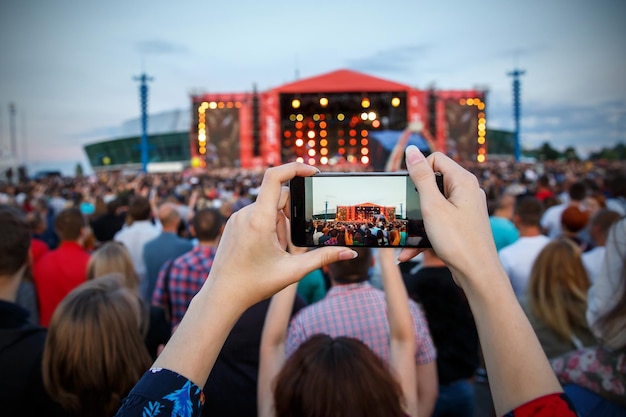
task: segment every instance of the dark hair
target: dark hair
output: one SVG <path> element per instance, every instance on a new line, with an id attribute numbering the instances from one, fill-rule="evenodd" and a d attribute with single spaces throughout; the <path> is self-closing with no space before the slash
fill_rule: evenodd
<path id="1" fill-rule="evenodd" d="M 366 345 L 358 339 L 343 336 L 335 338 L 318 333 L 305 341 L 287 360 L 276 379 L 274 389 L 275 417 L 324 417 L 328 416 L 339 417 L 359 416 L 364 417 L 399 417 L 404 415 L 402 391 L 400 386 L 381 359 Z"/>
<path id="2" fill-rule="evenodd" d="M 371 265 L 372 254 L 370 248 L 353 248 L 359 254 L 356 258 L 348 260 L 340 261 L 328 265 L 329 274 L 333 281 L 340 283 L 350 283 L 366 281 L 368 278 L 369 268 Z"/>
<path id="3" fill-rule="evenodd" d="M 0 245 L 0 275 L 13 275 L 27 263 L 31 240 L 31 232 L 23 214 L 19 209 L 6 205 L 0 205 L 0 228 L 1 232 Z"/>
<path id="4" fill-rule="evenodd" d="M 539 226 L 543 212 L 543 203 L 536 197 L 527 195 L 520 198 L 516 203 L 514 211 L 519 218 L 521 223 L 526 226 Z"/>
<path id="5" fill-rule="evenodd" d="M 214 208 L 205 208 L 198 211 L 195 215 L 193 221 L 193 225 L 196 236 L 200 241 L 207 241 L 216 239 L 221 233 L 224 222 L 224 218 L 219 210 Z"/>
<path id="6" fill-rule="evenodd" d="M 574 183 L 570 186 L 569 193 L 568 193 L 571 199 L 575 201 L 581 201 L 586 197 L 587 191 L 587 184 L 583 181 L 579 181 Z"/>
<path id="7" fill-rule="evenodd" d="M 128 213 L 131 217 L 133 221 L 139 221 L 148 220 L 150 217 L 151 209 L 149 200 L 145 197 L 141 196 L 134 196 L 130 202 Z"/>
<path id="8" fill-rule="evenodd" d="M 76 240 L 80 237 L 81 231 L 86 225 L 84 217 L 79 208 L 71 207 L 62 210 L 57 216 L 55 220 L 55 229 L 61 240 L 68 241 Z"/>

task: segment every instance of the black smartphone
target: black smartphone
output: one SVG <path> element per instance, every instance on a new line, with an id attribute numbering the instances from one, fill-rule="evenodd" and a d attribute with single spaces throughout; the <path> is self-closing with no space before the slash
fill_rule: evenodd
<path id="1" fill-rule="evenodd" d="M 322 173 L 307 177 L 295 177 L 290 182 L 291 238 L 294 245 L 302 247 L 314 247 L 328 245 L 336 245 L 352 247 L 408 247 L 427 248 L 432 247 L 425 231 L 422 215 L 419 195 L 407 172 L 360 172 L 358 173 Z M 443 194 L 443 176 L 438 172 L 436 176 L 439 189 Z"/>

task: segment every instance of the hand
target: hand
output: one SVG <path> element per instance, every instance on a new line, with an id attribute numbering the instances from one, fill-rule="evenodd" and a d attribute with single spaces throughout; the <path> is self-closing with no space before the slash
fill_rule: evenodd
<path id="1" fill-rule="evenodd" d="M 406 148 L 406 160 L 409 174 L 419 192 L 426 231 L 436 253 L 448 266 L 457 278 L 467 275 L 470 271 L 479 270 L 490 264 L 499 265 L 497 253 L 491 232 L 487 209 L 485 193 L 480 188 L 476 177 L 443 154 L 436 152 L 426 158 L 414 145 Z M 433 171 L 438 171 L 443 174 L 445 198 L 438 189 Z M 404 249 L 398 257 L 399 261 L 405 261 L 416 255 L 420 250 Z"/>
<path id="2" fill-rule="evenodd" d="M 291 254 L 285 250 L 288 242 L 287 221 L 289 214 L 289 190 L 281 184 L 295 176 L 310 176 L 319 171 L 314 167 L 299 163 L 291 163 L 266 170 L 256 202 L 243 208 L 232 215 L 225 227 L 207 283 L 203 288 L 226 299 L 236 301 L 244 309 L 297 281 L 312 270 L 335 261 L 355 258 L 356 252 L 344 247 L 326 247 L 303 253 Z"/>

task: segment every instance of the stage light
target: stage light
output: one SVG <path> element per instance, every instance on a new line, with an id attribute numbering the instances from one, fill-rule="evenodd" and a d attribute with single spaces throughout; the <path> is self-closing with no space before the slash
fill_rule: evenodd
<path id="1" fill-rule="evenodd" d="M 296 162 L 303 163 L 304 161 L 305 160 L 301 157 L 297 157 L 296 160 Z"/>
<path id="2" fill-rule="evenodd" d="M 343 139 L 339 139 L 338 141 L 338 145 L 340 146 L 344 146 L 345 144 L 345 140 Z"/>
<path id="3" fill-rule="evenodd" d="M 206 126 L 204 122 L 200 122 L 198 125 L 198 128 L 202 130 L 203 130 L 207 127 Z"/>
<path id="4" fill-rule="evenodd" d="M 479 118 L 485 118 L 485 113 L 481 112 L 479 112 L 478 115 Z"/>
<path id="5" fill-rule="evenodd" d="M 316 161 L 315 158 L 309 158 L 308 163 L 310 165 L 314 165 Z"/>
<path id="6" fill-rule="evenodd" d="M 470 98 L 466 100 L 466 104 L 472 106 L 470 105 L 474 105 L 474 99 Z"/>
<path id="7" fill-rule="evenodd" d="M 369 149 L 365 147 L 361 149 L 361 154 L 364 155 L 368 155 L 369 151 Z"/>
<path id="8" fill-rule="evenodd" d="M 460 99 L 459 102 L 460 105 L 464 105 L 466 104 L 466 100 L 464 99 Z"/>
<path id="9" fill-rule="evenodd" d="M 309 149 L 308 151 L 308 155 L 312 157 L 316 155 L 316 150 L 314 149 Z"/>
<path id="10" fill-rule="evenodd" d="M 312 139 L 307 142 L 308 146 L 312 148 L 313 146 L 314 148 L 316 143 L 315 140 L 312 140 Z"/>
<path id="11" fill-rule="evenodd" d="M 479 130 L 478 135 L 481 136 L 485 136 L 486 134 L 487 133 L 483 130 Z"/>
<path id="12" fill-rule="evenodd" d="M 235 107 L 237 108 L 241 108 L 241 102 L 237 101 L 236 103 L 235 101 Z"/>
<path id="13" fill-rule="evenodd" d="M 297 114 L 296 119 L 298 121 L 302 122 L 304 120 L 304 116 L 301 114 Z"/>
<path id="14" fill-rule="evenodd" d="M 296 99 L 293 99 L 291 104 L 292 106 L 292 108 L 296 109 L 300 107 L 301 103 L 300 100 Z"/>
<path id="15" fill-rule="evenodd" d="M 478 125 L 478 129 L 481 130 L 485 130 L 485 124 L 483 123 L 479 123 Z"/>
<path id="16" fill-rule="evenodd" d="M 324 114 L 320 114 L 320 120 L 325 120 L 325 115 Z"/>
<path id="17" fill-rule="evenodd" d="M 296 120 L 296 115 L 294 114 L 292 114 L 289 116 L 289 120 L 293 122 L 297 121 Z"/>
<path id="18" fill-rule="evenodd" d="M 352 146 L 356 146 L 357 144 L 357 140 L 355 138 L 351 138 L 353 139 L 350 139 L 349 144 Z"/>
<path id="19" fill-rule="evenodd" d="M 337 116 L 337 118 L 339 121 L 343 121 L 345 119 L 345 115 L 341 113 L 340 112 Z"/>
<path id="20" fill-rule="evenodd" d="M 486 141 L 485 137 L 479 137 L 477 141 L 479 143 L 477 144 L 483 145 Z"/>
<path id="21" fill-rule="evenodd" d="M 327 131 L 325 130 L 321 130 L 319 134 L 321 136 L 319 137 L 325 138 L 327 135 Z"/>
<path id="22" fill-rule="evenodd" d="M 484 117 L 480 117 L 478 120 L 478 123 L 486 124 L 486 119 Z"/>
<path id="23" fill-rule="evenodd" d="M 368 119 L 368 113 L 364 112 L 361 115 L 361 119 L 364 121 Z"/>
<path id="24" fill-rule="evenodd" d="M 298 138 L 302 138 L 303 136 L 303 132 L 299 130 L 297 132 L 296 130 L 295 136 Z"/>
<path id="25" fill-rule="evenodd" d="M 361 141 L 361 145 L 363 146 L 367 146 L 368 144 L 368 139 L 364 138 L 362 138 Z"/>
<path id="26" fill-rule="evenodd" d="M 480 102 L 477 106 L 477 108 L 480 110 L 484 110 L 485 108 L 485 104 L 481 102 L 481 104 Z"/>
<path id="27" fill-rule="evenodd" d="M 319 102 L 322 107 L 326 107 L 327 106 L 329 101 L 328 102 L 328 98 L 324 97 L 321 97 L 319 101 Z"/>
<path id="28" fill-rule="evenodd" d="M 233 104 L 232 102 L 228 102 L 226 106 L 230 109 L 233 108 Z"/>
<path id="29" fill-rule="evenodd" d="M 285 147 L 290 147 L 291 145 L 291 141 L 288 139 L 287 138 L 284 142 Z"/>
<path id="30" fill-rule="evenodd" d="M 356 130 L 352 129 L 349 132 L 349 136 L 353 137 L 356 136 Z"/>
<path id="31" fill-rule="evenodd" d="M 355 162 L 356 159 L 354 155 L 348 155 L 347 158 L 348 162 L 352 163 Z"/>
<path id="32" fill-rule="evenodd" d="M 328 149 L 326 148 L 321 148 L 320 153 L 322 155 L 327 155 L 328 153 Z"/>
<path id="33" fill-rule="evenodd" d="M 315 127 L 315 123 L 313 121 L 309 121 L 307 124 L 308 128 L 310 129 L 314 129 Z"/>
<path id="34" fill-rule="evenodd" d="M 369 99 L 367 98 L 363 98 L 361 102 L 361 106 L 364 108 L 369 108 L 371 104 Z"/>
<path id="35" fill-rule="evenodd" d="M 398 107 L 400 104 L 400 98 L 396 97 L 393 97 L 391 101 L 391 105 L 394 107 Z"/>
<path id="36" fill-rule="evenodd" d="M 206 148 L 204 147 L 200 147 L 199 149 L 199 153 L 202 155 L 206 154 Z"/>
<path id="37" fill-rule="evenodd" d="M 361 158 L 361 162 L 364 164 L 368 164 L 369 162 L 369 157 L 367 156 L 362 156 Z"/>
<path id="38" fill-rule="evenodd" d="M 209 107 L 209 103 L 207 102 L 202 102 L 201 105 L 201 107 L 206 109 L 207 108 Z"/>
<path id="39" fill-rule="evenodd" d="M 209 108 L 212 109 L 216 109 L 218 106 L 217 102 L 213 101 L 209 103 Z"/>
<path id="40" fill-rule="evenodd" d="M 284 131 L 284 137 L 286 138 L 290 138 L 292 134 L 291 133 L 290 131 Z"/>
<path id="41" fill-rule="evenodd" d="M 220 109 L 223 109 L 224 108 L 224 104 L 223 102 L 219 102 L 217 107 Z"/>
<path id="42" fill-rule="evenodd" d="M 367 137 L 368 135 L 368 131 L 366 129 L 362 129 L 364 130 L 360 130 L 362 131 L 360 132 L 362 137 Z"/>
<path id="43" fill-rule="evenodd" d="M 204 115 L 205 113 L 205 108 L 203 107 L 199 107 L 198 109 L 198 113 Z"/>
<path id="44" fill-rule="evenodd" d="M 317 122 L 318 120 L 319 122 L 320 118 L 319 114 L 314 114 L 313 116 L 313 120 Z"/>
<path id="45" fill-rule="evenodd" d="M 320 158 L 320 163 L 324 165 L 328 164 L 328 158 L 324 156 Z"/>
<path id="46" fill-rule="evenodd" d="M 486 152 L 484 147 L 482 147 L 478 149 L 478 153 L 481 154 L 485 154 Z"/>
<path id="47" fill-rule="evenodd" d="M 323 139 L 321 140 L 320 141 L 320 146 L 325 147 L 328 145 L 328 140 L 324 139 Z"/>
<path id="48" fill-rule="evenodd" d="M 297 139 L 295 142 L 296 146 L 298 147 L 302 147 L 304 144 L 304 140 L 302 139 Z"/>
<path id="49" fill-rule="evenodd" d="M 483 163 L 486 159 L 485 155 L 480 154 L 480 155 L 477 156 L 477 160 L 479 163 Z"/>
<path id="50" fill-rule="evenodd" d="M 338 153 L 342 155 L 345 154 L 345 148 L 339 148 L 338 151 Z"/>
<path id="51" fill-rule="evenodd" d="M 301 122 L 296 122 L 295 125 L 296 129 L 302 129 L 303 125 L 303 123 Z"/>
<path id="52" fill-rule="evenodd" d="M 319 124 L 319 126 L 321 129 L 325 129 L 327 127 L 327 123 L 325 121 L 321 121 Z"/>
<path id="53" fill-rule="evenodd" d="M 368 115 L 368 119 L 371 121 L 376 120 L 377 116 L 375 112 L 369 112 Z"/>
<path id="54" fill-rule="evenodd" d="M 380 127 L 381 123 L 379 120 L 374 120 L 372 123 L 372 127 L 376 128 Z"/>
<path id="55" fill-rule="evenodd" d="M 311 130 L 307 132 L 307 137 L 311 139 L 313 139 L 315 136 L 315 132 Z"/>

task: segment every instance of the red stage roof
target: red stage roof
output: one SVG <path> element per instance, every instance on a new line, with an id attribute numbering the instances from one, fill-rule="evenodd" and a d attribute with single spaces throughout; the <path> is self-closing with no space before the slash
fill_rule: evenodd
<path id="1" fill-rule="evenodd" d="M 273 90 L 282 93 L 329 93 L 352 92 L 391 92 L 411 90 L 411 87 L 406 85 L 371 76 L 351 70 L 342 69 L 328 73 L 300 80 L 277 87 Z"/>

